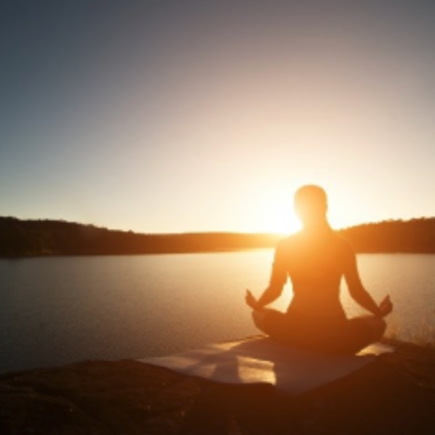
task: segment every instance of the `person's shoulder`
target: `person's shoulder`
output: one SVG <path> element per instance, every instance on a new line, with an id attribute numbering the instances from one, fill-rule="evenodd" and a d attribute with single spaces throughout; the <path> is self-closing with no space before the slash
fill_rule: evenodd
<path id="1" fill-rule="evenodd" d="M 342 252 L 346 255 L 354 255 L 355 253 L 354 249 L 352 245 L 348 240 L 344 238 L 335 231 L 334 230 L 334 235 L 337 245 Z"/>
<path id="2" fill-rule="evenodd" d="M 288 251 L 292 249 L 299 243 L 300 238 L 300 234 L 299 232 L 290 235 L 280 240 L 277 244 L 276 249 L 280 251 Z"/>

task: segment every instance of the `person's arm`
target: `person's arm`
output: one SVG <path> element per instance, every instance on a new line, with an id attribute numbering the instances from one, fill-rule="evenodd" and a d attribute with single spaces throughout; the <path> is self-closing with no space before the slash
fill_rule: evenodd
<path id="1" fill-rule="evenodd" d="M 258 300 L 253 296 L 250 290 L 246 289 L 246 303 L 254 310 L 258 310 L 263 308 L 271 303 L 277 299 L 281 295 L 282 289 L 271 287 L 269 287 L 264 290 L 262 294 Z"/>
<path id="2" fill-rule="evenodd" d="M 379 306 L 376 303 L 368 292 L 364 287 L 361 281 L 357 267 L 356 256 L 352 249 L 350 249 L 347 255 L 346 264 L 345 277 L 351 297 L 362 307 L 376 316 L 383 317 L 390 313 L 392 310 L 392 305 L 388 296 L 383 300 Z"/>
<path id="3" fill-rule="evenodd" d="M 285 265 L 285 255 L 280 248 L 279 245 L 276 250 L 269 286 L 264 290 L 261 296 L 257 299 L 253 296 L 250 290 L 246 289 L 246 303 L 254 310 L 258 310 L 263 308 L 277 299 L 281 294 L 287 279 L 287 273 Z"/>

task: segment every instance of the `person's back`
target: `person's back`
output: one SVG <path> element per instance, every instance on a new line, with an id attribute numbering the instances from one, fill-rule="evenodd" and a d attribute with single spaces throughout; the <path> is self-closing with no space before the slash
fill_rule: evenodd
<path id="1" fill-rule="evenodd" d="M 392 311 L 392 305 L 388 297 L 378 306 L 364 288 L 360 280 L 356 264 L 356 256 L 349 244 L 338 236 L 330 227 L 326 219 L 327 201 L 325 192 L 319 186 L 304 186 L 295 194 L 295 208 L 304 226 L 302 231 L 281 241 L 277 247 L 269 286 L 257 301 L 248 289 L 245 302 L 253 309 L 253 318 L 257 327 L 275 339 L 290 345 L 329 352 L 349 353 L 357 350 L 380 338 L 385 330 L 386 325 L 382 318 Z M 348 320 L 340 302 L 340 282 L 344 275 L 351 296 L 363 307 L 375 315 Z M 291 278 L 294 296 L 285 314 L 264 307 L 278 298 L 289 276 Z"/>
<path id="2" fill-rule="evenodd" d="M 273 280 L 285 279 L 288 275 L 291 280 L 293 291 L 293 298 L 289 309 L 294 309 L 311 315 L 322 316 L 328 316 L 340 314 L 344 314 L 339 298 L 340 283 L 346 269 L 351 251 L 350 245 L 328 228 L 314 236 L 302 231 L 281 241 L 276 250 Z"/>

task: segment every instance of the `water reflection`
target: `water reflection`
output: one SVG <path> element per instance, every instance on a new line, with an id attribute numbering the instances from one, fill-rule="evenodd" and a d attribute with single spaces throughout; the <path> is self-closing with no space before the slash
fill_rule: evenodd
<path id="1" fill-rule="evenodd" d="M 164 355 L 212 342 L 228 340 L 256 333 L 244 301 L 244 288 L 260 290 L 267 284 L 273 253 L 272 249 L 259 251 L 224 253 L 138 256 L 40 258 L 17 260 L 0 260 L 0 372 L 60 364 L 87 359 L 117 359 Z M 422 342 L 435 339 L 435 255 L 371 254 L 358 256 L 359 267 L 364 283 L 376 299 L 387 293 L 391 294 L 396 310 L 389 318 L 390 324 L 388 333 L 403 339 Z M 349 313 L 354 314 L 359 312 L 349 297 L 344 282 L 342 288 L 342 301 Z M 274 307 L 285 309 L 291 299 L 290 285 Z"/>

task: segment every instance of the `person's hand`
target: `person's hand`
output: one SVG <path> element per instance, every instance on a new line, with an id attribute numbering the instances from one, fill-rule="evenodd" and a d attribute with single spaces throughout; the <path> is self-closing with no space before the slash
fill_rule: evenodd
<path id="1" fill-rule="evenodd" d="M 380 316 L 383 317 L 384 317 L 391 313 L 393 309 L 393 305 L 390 299 L 390 297 L 388 294 L 382 301 L 379 306 Z"/>
<path id="2" fill-rule="evenodd" d="M 256 309 L 257 300 L 256 299 L 252 294 L 250 290 L 247 289 L 246 291 L 245 300 L 246 304 L 251 308 L 254 310 Z"/>

